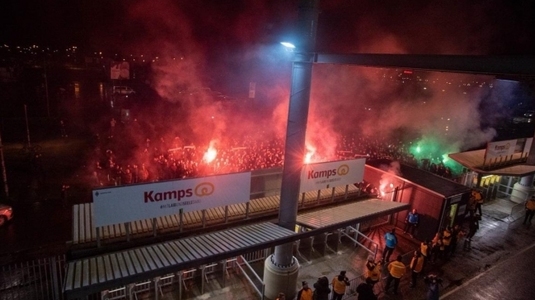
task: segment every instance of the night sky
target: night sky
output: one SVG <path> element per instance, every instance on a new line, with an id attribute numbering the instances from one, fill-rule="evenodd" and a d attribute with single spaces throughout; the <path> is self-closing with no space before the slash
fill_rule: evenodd
<path id="1" fill-rule="evenodd" d="M 173 136 L 187 126 L 191 127 L 191 138 L 209 137 L 215 140 L 224 136 L 243 136 L 245 129 L 258 127 L 279 135 L 285 132 L 292 58 L 278 45 L 292 32 L 298 13 L 298 1 L 280 0 L 63 0 L 7 0 L 0 3 L 0 43 L 12 46 L 36 45 L 54 48 L 77 46 L 82 50 L 101 51 L 106 58 L 128 59 L 144 57 L 152 59 L 150 77 L 147 82 L 165 104 L 170 103 L 180 108 L 180 118 L 163 108 L 163 114 L 146 112 L 146 119 L 159 114 L 152 127 L 169 129 L 163 135 Z M 395 79 L 397 70 L 382 70 L 318 64 L 314 66 L 311 95 L 311 106 L 307 136 L 317 146 L 331 151 L 340 128 L 372 135 L 384 136 L 402 131 L 415 132 L 424 139 L 432 140 L 441 139 L 442 148 L 449 153 L 478 146 L 496 137 L 494 126 L 499 120 L 512 118 L 511 106 L 533 96 L 518 83 L 507 81 L 495 81 L 492 77 L 434 72 L 422 74 L 422 84 L 410 88 Z M 484 55 L 535 55 L 535 1 L 485 0 L 465 1 L 321 0 L 316 48 L 318 52 L 341 53 L 445 54 Z M 239 98 L 248 99 L 250 83 L 256 84 L 255 110 L 238 117 L 235 112 L 229 114 L 212 102 L 212 95 L 206 88 Z M 183 91 L 205 90 L 194 97 L 183 97 Z M 265 120 L 265 126 L 259 125 L 259 120 Z"/>
<path id="2" fill-rule="evenodd" d="M 217 51 L 221 54 L 252 45 L 274 43 L 290 30 L 297 15 L 298 1 L 278 0 L 244 0 L 240 1 L 200 0 L 140 0 L 4 0 L 0 5 L 0 42 L 25 46 L 35 44 L 57 47 L 75 45 L 108 51 L 127 50 L 151 47 L 156 48 L 158 43 L 179 43 L 196 42 L 196 51 Z M 469 54 L 535 54 L 535 1 L 480 0 L 476 1 L 410 1 L 388 0 L 383 1 L 363 0 L 325 0 L 320 2 L 321 12 L 318 31 L 317 50 L 327 52 Z"/>

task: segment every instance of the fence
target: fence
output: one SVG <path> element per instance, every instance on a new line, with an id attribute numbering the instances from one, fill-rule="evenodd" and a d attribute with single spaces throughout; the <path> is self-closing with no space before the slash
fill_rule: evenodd
<path id="1" fill-rule="evenodd" d="M 52 257 L 19 263 L 10 264 L 0 267 L 0 300 L 23 299 L 62 299 L 62 289 L 65 266 L 65 256 Z"/>

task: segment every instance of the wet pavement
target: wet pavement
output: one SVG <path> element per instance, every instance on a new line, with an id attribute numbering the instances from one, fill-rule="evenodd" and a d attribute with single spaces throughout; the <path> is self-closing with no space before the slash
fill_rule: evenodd
<path id="1" fill-rule="evenodd" d="M 514 204 L 506 200 L 495 200 L 483 205 L 483 216 L 480 222 L 480 229 L 472 240 L 470 250 L 463 250 L 463 240 L 459 241 L 456 255 L 445 261 L 438 261 L 434 264 L 428 264 L 422 274 L 437 274 L 443 281 L 441 287 L 441 299 L 535 299 L 535 291 L 530 283 L 535 282 L 535 274 L 532 270 L 535 260 L 535 222 L 532 226 L 522 224 L 523 217 L 521 213 L 511 217 L 510 212 Z M 369 253 L 361 247 L 355 247 L 349 239 L 342 238 L 342 243 L 338 245 L 338 249 L 332 249 L 301 251 L 298 283 L 307 280 L 311 285 L 321 276 L 327 276 L 330 280 L 342 270 L 346 270 L 348 278 L 352 281 L 346 292 L 344 299 L 358 299 L 354 288 L 363 281 L 364 265 Z M 182 299 L 261 299 L 243 276 L 230 274 L 224 281 L 220 278 L 214 278 L 207 283 L 204 293 L 200 293 L 198 286 L 193 285 L 187 290 L 183 290 Z M 374 287 L 379 299 L 425 299 L 426 289 L 422 276 L 418 280 L 416 288 L 410 288 L 410 274 L 409 269 L 401 281 L 398 294 L 385 293 L 384 289 L 387 271 L 384 267 L 382 281 Z M 403 262 L 408 266 L 413 251 L 418 248 L 420 242 L 398 230 L 399 244 L 391 258 L 399 254 L 403 256 Z M 389 225 L 383 225 L 366 232 L 369 237 L 379 243 L 378 260 L 381 256 L 384 233 L 393 227 Z M 164 293 L 160 299 L 177 299 L 178 291 L 175 289 Z M 261 263 L 255 266 L 262 277 Z"/>

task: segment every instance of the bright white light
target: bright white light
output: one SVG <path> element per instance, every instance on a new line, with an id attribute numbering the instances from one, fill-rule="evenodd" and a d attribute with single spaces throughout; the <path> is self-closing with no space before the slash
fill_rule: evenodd
<path id="1" fill-rule="evenodd" d="M 295 49 L 296 48 L 295 45 L 291 44 L 293 43 L 285 42 L 284 42 L 279 43 L 285 47 L 292 49 Z"/>

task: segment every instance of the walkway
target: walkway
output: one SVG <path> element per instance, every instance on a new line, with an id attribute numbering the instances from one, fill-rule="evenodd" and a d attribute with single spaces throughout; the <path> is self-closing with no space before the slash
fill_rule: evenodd
<path id="1" fill-rule="evenodd" d="M 425 273 L 435 273 L 443 279 L 442 292 L 444 299 L 459 299 L 458 295 L 463 293 L 463 288 L 468 292 L 472 292 L 463 285 L 477 276 L 481 276 L 488 270 L 512 257 L 533 245 L 535 241 L 535 223 L 531 226 L 522 225 L 522 218 L 511 218 L 504 212 L 510 204 L 501 200 L 496 200 L 483 205 L 483 217 L 480 223 L 480 228 L 472 242 L 472 248 L 469 252 L 463 250 L 462 240 L 459 244 L 456 256 L 445 262 L 439 262 L 428 267 Z M 342 243 L 339 247 L 337 252 L 327 251 L 326 255 L 320 255 L 317 251 L 305 254 L 309 262 L 300 259 L 301 266 L 298 282 L 305 280 L 311 285 L 321 276 L 327 276 L 330 280 L 342 270 L 346 270 L 349 278 L 359 280 L 363 274 L 365 261 L 368 256 L 367 252 L 359 247 L 355 248 L 350 240 L 342 237 Z M 222 278 L 213 278 L 205 288 L 206 293 L 200 294 L 198 286 L 192 285 L 188 291 L 183 291 L 183 299 L 260 299 L 243 276 L 232 275 L 227 278 L 224 288 Z M 409 289 L 410 274 L 408 271 L 400 285 L 399 295 L 387 294 L 381 291 L 381 285 L 376 285 L 376 291 L 379 295 L 379 299 L 425 299 L 425 287 L 421 278 L 415 289 Z M 403 253 L 405 265 L 409 263 L 411 252 L 418 247 L 419 242 L 405 235 L 400 231 L 398 235 L 400 243 L 398 248 L 392 257 Z M 392 226 L 386 225 L 374 229 L 366 233 L 374 240 L 380 243 L 380 250 L 383 246 L 382 237 Z M 177 289 L 166 292 L 160 299 L 178 299 Z M 261 264 L 254 265 L 262 276 Z M 357 299 L 357 296 L 347 296 L 343 299 Z"/>

